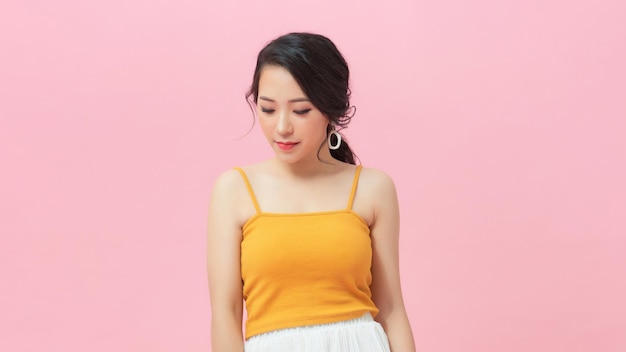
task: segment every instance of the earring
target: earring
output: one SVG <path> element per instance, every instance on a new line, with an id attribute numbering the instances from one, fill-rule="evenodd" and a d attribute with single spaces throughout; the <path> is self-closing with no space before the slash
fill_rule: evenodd
<path id="1" fill-rule="evenodd" d="M 329 134 L 328 141 L 329 149 L 333 150 L 337 150 L 340 147 L 342 140 L 341 134 L 336 131 L 335 129 L 331 130 Z M 334 135 L 337 140 L 336 144 L 332 144 L 332 138 Z"/>

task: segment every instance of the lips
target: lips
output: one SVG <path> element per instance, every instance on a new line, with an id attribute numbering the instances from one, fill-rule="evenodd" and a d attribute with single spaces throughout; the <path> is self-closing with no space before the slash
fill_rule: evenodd
<path id="1" fill-rule="evenodd" d="M 287 151 L 292 149 L 298 144 L 297 142 L 281 141 L 275 141 L 276 145 L 282 150 Z"/>

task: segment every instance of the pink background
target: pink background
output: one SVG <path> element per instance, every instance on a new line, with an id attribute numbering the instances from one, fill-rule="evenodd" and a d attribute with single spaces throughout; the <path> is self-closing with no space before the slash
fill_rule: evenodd
<path id="1" fill-rule="evenodd" d="M 271 154 L 256 127 L 246 135 L 253 121 L 243 96 L 250 82 L 256 53 L 266 41 L 290 30 L 316 31 L 330 36 L 345 54 L 352 68 L 356 116 L 346 133 L 363 164 L 384 169 L 396 179 L 402 211 L 401 260 L 405 298 L 419 351 L 597 351 L 626 351 L 626 68 L 626 6 L 623 1 L 396 1 L 330 1 L 307 2 L 272 0 L 259 2 L 179 0 L 147 1 L 3 1 L 0 7 L 0 300 L 0 351 L 210 351 L 209 304 L 205 266 L 206 213 L 210 187 L 218 172 L 267 157 Z"/>

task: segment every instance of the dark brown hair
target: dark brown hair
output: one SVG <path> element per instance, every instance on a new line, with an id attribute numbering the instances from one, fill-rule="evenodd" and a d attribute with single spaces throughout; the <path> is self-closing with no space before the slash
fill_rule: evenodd
<path id="1" fill-rule="evenodd" d="M 347 127 L 356 109 L 351 106 L 349 100 L 351 93 L 349 87 L 349 69 L 346 61 L 332 41 L 323 35 L 308 33 L 290 33 L 272 40 L 259 52 L 252 83 L 246 95 L 247 102 L 257 104 L 260 74 L 265 65 L 274 65 L 283 67 L 291 74 L 313 105 L 330 120 L 326 133 L 329 134 L 333 126 L 338 126 L 338 129 Z M 335 159 L 355 165 L 355 156 L 351 149 L 343 138 L 339 149 L 329 151 Z"/>

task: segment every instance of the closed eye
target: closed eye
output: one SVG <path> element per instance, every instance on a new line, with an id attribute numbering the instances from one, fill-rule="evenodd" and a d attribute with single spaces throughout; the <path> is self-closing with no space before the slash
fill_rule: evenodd
<path id="1" fill-rule="evenodd" d="M 312 110 L 310 109 L 306 109 L 302 110 L 295 110 L 294 112 L 295 114 L 302 115 L 306 114 Z"/>
<path id="2" fill-rule="evenodd" d="M 264 113 L 266 113 L 270 114 L 274 112 L 276 110 L 272 109 L 268 109 L 263 107 L 261 107 L 261 111 Z"/>

